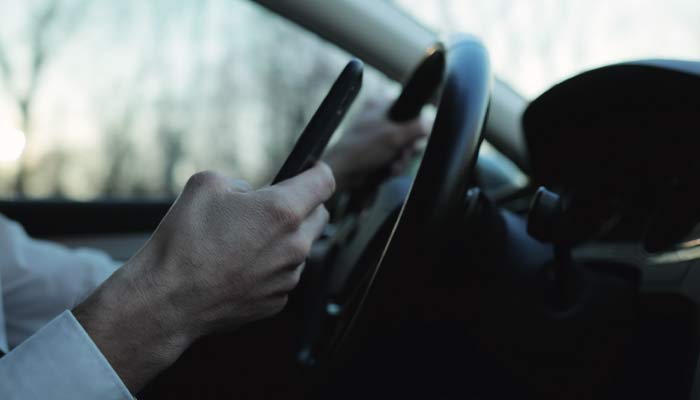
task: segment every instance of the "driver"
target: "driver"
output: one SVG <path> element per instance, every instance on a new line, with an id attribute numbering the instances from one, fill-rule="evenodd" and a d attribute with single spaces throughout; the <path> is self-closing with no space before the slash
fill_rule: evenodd
<path id="1" fill-rule="evenodd" d="M 398 125 L 386 120 L 387 100 L 370 101 L 338 142 L 313 168 L 279 184 L 254 190 L 245 182 L 214 172 L 201 172 L 193 175 L 148 242 L 123 266 L 94 250 L 73 250 L 48 242 L 30 239 L 18 224 L 0 216 L 0 349 L 5 355 L 0 360 L 0 399 L 131 399 L 150 379 L 173 363 L 194 340 L 211 332 L 235 329 L 247 323 L 273 315 L 284 308 L 288 293 L 296 286 L 303 269 L 303 261 L 329 218 L 324 204 L 336 190 L 350 190 L 363 184 L 366 176 L 389 167 L 394 174 L 400 173 L 415 150 L 416 140 L 427 135 L 427 127 L 421 120 Z"/>

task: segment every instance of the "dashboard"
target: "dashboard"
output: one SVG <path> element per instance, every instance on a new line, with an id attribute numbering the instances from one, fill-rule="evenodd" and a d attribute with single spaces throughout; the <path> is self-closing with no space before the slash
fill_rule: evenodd
<path id="1" fill-rule="evenodd" d="M 524 113 L 523 125 L 531 159 L 533 184 L 545 186 L 561 194 L 567 205 L 568 233 L 577 241 L 593 238 L 604 241 L 641 241 L 647 251 L 659 251 L 686 239 L 700 219 L 700 62 L 649 60 L 607 66 L 580 74 L 553 87 L 532 102 Z"/>

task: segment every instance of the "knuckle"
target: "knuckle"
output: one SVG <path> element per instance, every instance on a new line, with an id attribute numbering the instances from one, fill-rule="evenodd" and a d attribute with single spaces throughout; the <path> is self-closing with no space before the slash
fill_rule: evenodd
<path id="1" fill-rule="evenodd" d="M 291 287 L 290 291 L 294 289 L 299 284 L 303 268 L 299 266 L 292 275 L 291 279 L 290 280 Z"/>
<path id="2" fill-rule="evenodd" d="M 279 194 L 271 195 L 269 206 L 269 211 L 274 222 L 282 226 L 283 228 L 293 230 L 297 228 L 301 223 L 303 218 L 302 218 L 301 213 L 294 208 L 285 197 Z"/>
<path id="3" fill-rule="evenodd" d="M 300 264 L 304 262 L 311 249 L 311 242 L 303 238 L 295 238 L 291 243 L 289 247 L 288 254 L 290 264 L 296 265 Z"/>
<path id="4" fill-rule="evenodd" d="M 273 302 L 272 307 L 271 314 L 274 315 L 280 313 L 286 306 L 288 302 L 288 295 L 284 294 L 286 295 L 281 296 Z"/>
<path id="5" fill-rule="evenodd" d="M 290 282 L 291 286 L 290 291 L 294 289 L 299 283 L 301 279 L 301 277 L 305 268 L 305 264 L 303 263 L 299 265 L 295 268 L 295 269 L 291 275 Z"/>
<path id="6" fill-rule="evenodd" d="M 336 183 L 334 175 L 330 167 L 326 164 L 322 162 L 322 170 L 324 175 L 321 181 L 321 190 L 324 194 L 331 195 L 335 191 L 336 187 Z"/>
<path id="7" fill-rule="evenodd" d="M 323 225 L 325 225 L 329 222 L 330 218 L 330 214 L 329 212 L 324 205 L 319 206 L 321 207 L 321 217 Z"/>
<path id="8" fill-rule="evenodd" d="M 401 132 L 397 130 L 389 130 L 384 135 L 384 141 L 385 145 L 391 148 L 396 148 L 400 147 L 403 143 L 403 138 Z"/>
<path id="9" fill-rule="evenodd" d="M 300 275 L 295 272 L 291 274 L 287 281 L 284 290 L 287 294 L 288 293 L 292 291 L 296 288 L 298 284 L 300 279 Z"/>
<path id="10" fill-rule="evenodd" d="M 300 274 L 303 266 L 299 265 L 293 270 L 286 269 L 284 277 L 280 282 L 280 286 L 278 288 L 277 295 L 282 295 L 287 294 L 293 291 L 297 286 L 300 280 Z"/>
<path id="11" fill-rule="evenodd" d="M 191 190 L 195 190 L 203 188 L 214 188 L 220 184 L 221 178 L 217 172 L 207 170 L 195 173 L 189 178 L 186 184 L 186 188 Z"/>

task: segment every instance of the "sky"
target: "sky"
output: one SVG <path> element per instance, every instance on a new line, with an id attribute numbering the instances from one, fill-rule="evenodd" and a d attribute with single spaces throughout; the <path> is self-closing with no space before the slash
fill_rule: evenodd
<path id="1" fill-rule="evenodd" d="M 422 22 L 441 33 L 464 32 L 472 33 L 482 38 L 489 49 L 496 74 L 528 98 L 533 98 L 557 82 L 587 69 L 617 62 L 648 58 L 674 58 L 700 60 L 700 1 L 696 0 L 425 0 L 395 0 L 395 3 Z"/>

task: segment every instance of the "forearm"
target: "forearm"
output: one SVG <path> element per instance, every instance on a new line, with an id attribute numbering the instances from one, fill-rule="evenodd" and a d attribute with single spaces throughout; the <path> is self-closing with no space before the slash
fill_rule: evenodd
<path id="1" fill-rule="evenodd" d="M 72 312 L 130 391 L 135 394 L 151 379 L 174 362 L 194 340 L 196 335 L 169 300 L 167 294 L 149 273 L 144 273 L 146 266 L 140 264 L 147 262 L 137 257 L 111 277 Z"/>

